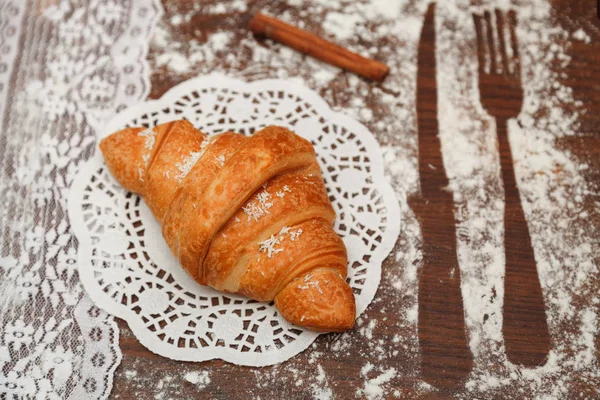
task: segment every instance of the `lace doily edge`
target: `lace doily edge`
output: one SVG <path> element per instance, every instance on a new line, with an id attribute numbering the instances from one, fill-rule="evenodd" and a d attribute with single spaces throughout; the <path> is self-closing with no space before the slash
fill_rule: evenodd
<path id="1" fill-rule="evenodd" d="M 190 352 L 186 347 L 177 351 L 150 336 L 144 335 L 146 328 L 132 315 L 132 311 L 115 303 L 97 286 L 89 284 L 93 279 L 82 279 L 83 287 L 99 308 L 126 321 L 138 340 L 153 353 L 175 360 L 200 362 L 216 359 L 221 359 L 238 365 L 260 367 L 272 365 L 285 361 L 305 350 L 321 333 L 306 330 L 302 338 L 297 339 L 296 345 L 290 348 L 290 352 L 256 353 L 256 357 L 245 356 L 241 359 L 237 356 L 240 352 L 223 347 L 218 355 L 210 350 Z M 373 153 L 376 159 L 372 160 L 372 176 L 375 184 L 382 194 L 388 214 L 389 224 L 389 233 L 384 236 L 378 252 L 373 255 L 372 262 L 381 266 L 395 245 L 401 231 L 400 208 L 397 196 L 391 185 L 384 176 L 383 154 L 380 145 L 365 126 L 345 114 L 333 111 L 325 101 L 315 92 L 297 80 L 284 81 L 287 89 L 306 98 L 331 120 L 345 126 L 351 126 L 369 148 L 373 149 Z M 145 101 L 127 108 L 116 115 L 96 137 L 101 139 L 122 128 L 121 121 L 131 119 L 136 116 L 162 107 L 173 99 L 178 97 L 192 85 L 199 88 L 210 86 L 215 86 L 238 90 L 242 87 L 246 90 L 270 89 L 277 90 L 281 89 L 282 80 L 276 79 L 261 80 L 249 83 L 227 77 L 221 74 L 212 74 L 190 79 L 170 89 L 159 99 Z M 83 226 L 80 216 L 69 207 L 69 217 L 78 223 L 72 224 L 80 247 L 78 258 L 82 258 L 91 245 L 85 232 L 80 232 L 78 228 Z M 381 280 L 381 268 L 377 268 L 374 278 L 377 284 L 365 288 L 365 302 L 357 307 L 356 317 L 360 316 L 374 299 Z M 80 167 L 89 170 L 105 165 L 101 156 L 97 150 L 87 163 Z M 87 183 L 77 175 L 69 195 L 69 203 L 74 204 L 77 200 L 73 198 L 79 191 L 75 186 Z M 83 267 L 80 259 L 78 263 L 79 274 L 91 278 L 92 269 Z"/>

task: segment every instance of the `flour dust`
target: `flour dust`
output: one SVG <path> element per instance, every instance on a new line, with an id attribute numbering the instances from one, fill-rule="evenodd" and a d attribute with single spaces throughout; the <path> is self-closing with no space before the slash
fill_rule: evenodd
<path id="1" fill-rule="evenodd" d="M 572 90 L 562 84 L 563 70 L 569 63 L 568 49 L 571 40 L 590 41 L 584 29 L 569 33 L 554 25 L 548 0 L 490 2 L 449 1 L 437 3 L 436 18 L 440 137 L 446 169 L 456 201 L 458 256 L 469 344 L 476 363 L 464 389 L 455 395 L 460 398 L 511 396 L 522 398 L 565 398 L 577 395 L 571 387 L 590 388 L 582 397 L 599 397 L 600 373 L 595 339 L 600 302 L 597 290 L 600 278 L 594 255 L 600 249 L 598 228 L 592 225 L 583 205 L 594 189 L 582 177 L 587 166 L 555 145 L 557 138 L 578 134 L 578 117 L 582 106 L 573 99 Z M 271 387 L 286 387 L 284 395 L 323 398 L 410 398 L 433 392 L 434 388 L 419 379 L 418 318 L 418 277 L 421 260 L 419 224 L 406 203 L 407 196 L 416 192 L 418 183 L 415 97 L 417 48 L 427 1 L 373 1 L 351 2 L 292 0 L 284 10 L 267 5 L 263 11 L 332 40 L 356 52 L 386 62 L 392 70 L 383 85 L 376 85 L 272 42 L 258 43 L 244 28 L 228 26 L 198 33 L 196 41 L 180 40 L 177 32 L 199 12 L 212 17 L 246 12 L 244 1 L 226 1 L 210 6 L 199 6 L 160 24 L 152 42 L 150 60 L 157 81 L 163 79 L 166 68 L 174 84 L 191 77 L 219 71 L 248 81 L 267 78 L 299 79 L 319 93 L 333 109 L 347 114 L 367 125 L 383 147 L 388 179 L 393 183 L 402 208 L 402 232 L 394 252 L 385 263 L 379 292 L 353 331 L 321 337 L 312 347 L 281 365 L 253 370 L 248 385 L 268 394 Z M 471 14 L 493 7 L 512 8 L 519 13 L 518 33 L 525 98 L 522 113 L 509 123 L 509 137 L 514 153 L 516 175 L 531 235 L 545 300 L 552 343 L 548 362 L 537 369 L 520 369 L 506 361 L 502 333 L 502 306 L 504 269 L 503 220 L 504 197 L 496 141 L 495 122 L 480 106 L 477 82 L 476 40 Z M 364 360 L 358 365 L 347 365 L 358 356 Z M 345 386 L 334 384 L 343 379 Z"/>

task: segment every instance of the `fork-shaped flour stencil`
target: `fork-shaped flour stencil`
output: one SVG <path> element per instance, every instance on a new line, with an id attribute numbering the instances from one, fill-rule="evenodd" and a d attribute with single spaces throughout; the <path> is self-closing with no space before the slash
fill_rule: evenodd
<path id="1" fill-rule="evenodd" d="M 504 225 L 505 264 L 503 320 L 503 332 L 507 357 L 512 363 L 528 366 L 540 365 L 545 361 L 549 347 L 549 338 L 544 303 L 528 226 L 524 213 L 514 169 L 514 162 L 507 129 L 509 119 L 517 117 L 521 111 L 524 96 L 521 81 L 521 67 L 516 33 L 517 17 L 515 11 L 503 12 L 496 10 L 493 16 L 488 10 L 482 15 L 473 14 L 477 37 L 479 88 L 481 104 L 490 115 L 495 118 L 502 176 L 505 194 Z"/>

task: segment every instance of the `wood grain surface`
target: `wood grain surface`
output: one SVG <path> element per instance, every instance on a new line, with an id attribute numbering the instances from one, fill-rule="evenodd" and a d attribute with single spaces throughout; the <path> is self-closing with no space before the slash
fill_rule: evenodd
<path id="1" fill-rule="evenodd" d="M 261 369 L 259 373 L 253 368 L 235 366 L 219 360 L 197 364 L 174 361 L 156 355 L 143 347 L 133 335 L 124 321 L 119 321 L 121 347 L 123 359 L 115 374 L 112 398 L 151 399 L 157 394 L 156 380 L 164 376 L 169 376 L 170 388 L 163 389 L 164 398 L 209 398 L 213 399 L 280 398 L 308 398 L 306 384 L 297 385 L 295 380 L 282 378 L 260 386 L 261 376 L 270 374 L 272 367 Z M 433 268 L 424 270 L 419 290 L 419 309 L 434 312 L 435 318 L 420 318 L 419 340 L 421 344 L 430 342 L 432 332 L 443 330 L 444 343 L 428 353 L 427 363 L 422 366 L 419 348 L 410 348 L 391 358 L 398 371 L 416 370 L 393 382 L 400 398 L 447 398 L 462 392 L 465 378 L 473 363 L 465 341 L 464 320 L 455 316 L 462 312 L 460 293 L 441 290 L 435 274 L 440 273 Z M 583 102 L 584 111 L 580 119 L 580 134 L 558 140 L 558 146 L 591 166 L 585 172 L 587 181 L 600 183 L 600 22 L 596 16 L 595 1 L 553 0 L 552 4 L 554 19 L 564 29 L 572 33 L 582 26 L 592 40 L 573 42 L 567 53 L 573 58 L 564 70 L 563 83 L 573 89 L 575 99 Z M 365 383 L 360 369 L 364 365 L 366 344 L 357 343 L 350 356 L 326 356 L 337 334 L 321 335 L 316 341 L 314 351 L 324 354 L 319 362 L 328 371 L 327 380 L 338 398 L 356 398 L 356 391 Z M 269 1 L 251 0 L 247 12 L 213 15 L 205 15 L 200 11 L 179 28 L 178 42 L 193 39 L 203 41 L 217 30 L 232 30 L 240 33 L 235 40 L 240 40 L 254 12 L 261 10 Z M 379 322 L 370 340 L 385 343 L 401 332 L 402 319 L 394 310 L 394 304 L 403 300 L 394 298 L 392 291 L 379 291 L 375 302 L 368 308 L 366 320 L 375 315 Z M 427 218 L 422 221 L 432 240 L 424 240 L 424 247 L 430 243 L 448 243 L 454 240 L 455 230 L 446 228 L 449 222 L 439 218 Z M 169 73 L 164 67 L 153 70 L 151 96 L 158 99 L 166 90 L 188 77 Z M 210 371 L 211 382 L 207 389 L 200 391 L 191 383 L 182 378 L 189 369 Z M 192 3 L 187 0 L 163 0 L 165 9 L 164 21 L 169 21 L 171 13 L 192 10 Z M 535 359 L 545 359 L 548 351 L 548 337 L 537 340 L 529 341 L 526 350 Z M 424 96 L 420 99 L 431 112 L 430 123 L 419 124 L 419 129 L 435 137 L 435 97 Z M 449 208 L 447 193 L 437 190 L 429 190 L 427 195 L 433 204 Z M 294 367 L 313 371 L 316 367 L 306 352 L 294 357 Z M 427 381 L 439 390 L 423 394 L 414 389 L 414 381 L 422 378 L 422 373 L 427 375 Z M 586 207 L 596 224 L 600 224 L 595 204 L 600 198 L 597 193 L 586 202 Z M 435 141 L 425 141 L 419 149 L 435 159 L 438 148 Z M 516 337 L 524 334 L 518 324 L 507 324 L 504 334 Z M 383 266 L 384 281 L 388 271 L 399 267 L 393 257 L 386 260 Z M 516 104 L 522 100 L 501 94 L 499 100 L 507 104 Z M 430 29 L 423 32 L 426 41 L 433 46 L 435 30 Z M 441 254 L 449 249 L 423 248 L 424 253 Z M 287 362 L 278 369 L 278 375 L 286 377 Z M 527 292 L 515 299 L 525 299 L 521 306 L 527 311 Z M 594 393 L 583 385 L 572 392 Z M 282 12 L 294 7 L 282 4 L 274 7 Z M 596 358 L 600 345 L 600 335 L 596 334 Z M 518 197 L 519 193 L 506 193 L 507 197 Z M 456 259 L 456 254 L 448 254 L 448 260 Z M 502 152 L 510 151 L 507 146 L 500 146 Z M 509 191 L 516 191 L 515 185 L 505 188 Z M 157 49 L 151 49 L 151 57 L 156 56 Z M 336 85 L 344 85 L 343 80 L 336 80 Z M 230 48 L 236 48 L 236 42 L 229 44 Z M 146 380 L 146 371 L 153 371 Z M 375 86 L 381 84 L 368 82 Z M 131 379 L 133 373 L 137 378 Z"/>
<path id="2" fill-rule="evenodd" d="M 421 360 L 421 374 L 425 381 L 448 390 L 459 388 L 472 370 L 473 358 L 467 342 L 461 284 L 457 251 L 456 223 L 453 193 L 448 189 L 449 181 L 444 165 L 439 133 L 437 80 L 436 73 L 437 68 L 435 38 L 435 4 L 430 4 L 425 15 L 418 49 L 416 102 L 418 135 L 419 191 L 408 198 L 408 204 L 418 220 L 421 229 L 423 258 L 419 279 L 419 344 Z"/>

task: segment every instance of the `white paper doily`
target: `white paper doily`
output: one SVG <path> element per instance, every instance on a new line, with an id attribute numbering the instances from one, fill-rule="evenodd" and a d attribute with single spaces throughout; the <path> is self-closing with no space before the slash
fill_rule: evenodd
<path id="1" fill-rule="evenodd" d="M 127 321 L 134 334 L 151 351 L 169 358 L 188 361 L 200 361 L 218 358 L 241 365 L 264 366 L 284 361 L 305 349 L 314 341 L 318 333 L 291 325 L 281 318 L 273 304 L 261 303 L 239 296 L 225 294 L 197 284 L 180 266 L 163 239 L 160 227 L 141 198 L 122 189 L 105 167 L 101 154 L 98 150 L 88 164 L 82 166 L 71 188 L 68 210 L 72 227 L 79 241 L 79 274 L 86 290 L 99 307 Z M 375 295 L 380 280 L 382 263 L 394 245 L 400 231 L 400 209 L 393 190 L 384 177 L 382 154 L 378 143 L 364 126 L 344 115 L 333 112 L 319 95 L 296 81 L 268 80 L 246 83 L 217 75 L 212 75 L 186 81 L 169 90 L 161 99 L 140 104 L 118 114 L 106 127 L 104 136 L 128 126 L 154 126 L 171 120 L 185 118 L 208 135 L 229 131 L 250 134 L 268 125 L 284 125 L 313 142 L 333 206 L 337 213 L 335 228 L 346 244 L 349 258 L 349 283 L 354 290 L 358 315 L 364 311 Z"/>

